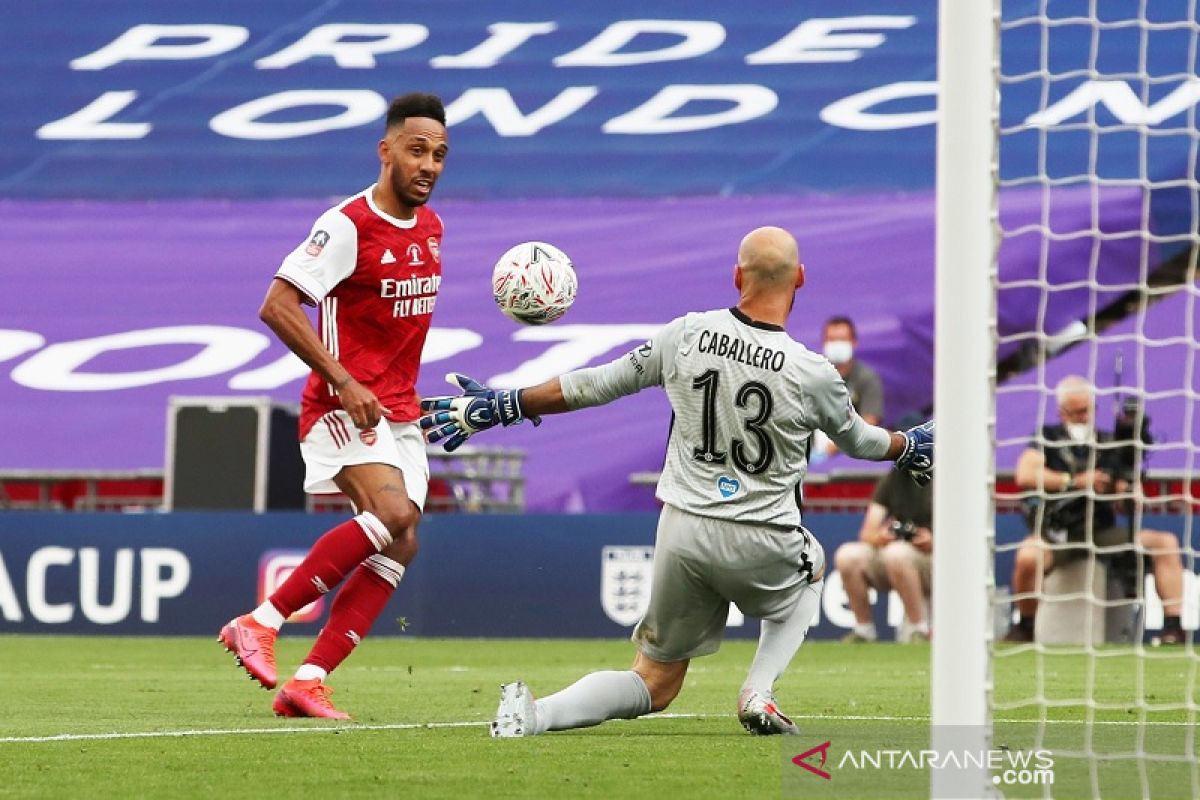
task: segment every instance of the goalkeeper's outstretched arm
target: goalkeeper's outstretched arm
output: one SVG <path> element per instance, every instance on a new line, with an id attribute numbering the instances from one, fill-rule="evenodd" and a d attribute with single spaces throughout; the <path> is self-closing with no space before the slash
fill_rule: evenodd
<path id="1" fill-rule="evenodd" d="M 852 420 L 843 430 L 825 431 L 841 450 L 852 457 L 874 461 L 895 460 L 903 454 L 908 440 L 905 433 L 890 431 L 880 426 L 868 423 L 854 412 L 850 412 L 854 415 Z"/>
<path id="2" fill-rule="evenodd" d="M 888 431 L 881 427 L 868 424 L 851 409 L 849 424 L 830 436 L 844 452 L 856 457 L 879 461 L 890 460 L 895 462 L 895 467 L 907 473 L 918 484 L 925 485 L 932 477 L 933 446 L 935 425 L 932 420 L 902 432 Z"/>
<path id="3" fill-rule="evenodd" d="M 606 403 L 651 385 L 657 385 L 661 374 L 661 348 L 655 347 L 653 340 L 634 352 L 603 366 L 577 370 L 534 386 L 516 390 L 494 390 L 467 376 L 456 373 L 448 374 L 447 380 L 462 390 L 463 395 L 428 397 L 421 401 L 422 416 L 420 422 L 429 443 L 444 441 L 446 451 L 454 451 L 474 434 L 497 425 L 510 426 L 529 418 L 536 426 L 544 414 L 554 414 Z"/>
<path id="4" fill-rule="evenodd" d="M 877 461 L 892 460 L 897 468 L 906 472 L 919 484 L 927 483 L 932 477 L 934 422 L 930 421 L 902 432 L 894 432 L 866 422 L 854 408 L 846 385 L 832 365 L 826 362 L 824 370 L 812 376 L 813 380 L 800 387 L 808 414 L 808 421 L 813 427 L 824 431 L 842 451 L 854 457 Z"/>
<path id="5" fill-rule="evenodd" d="M 643 388 L 631 382 L 606 380 L 602 368 L 581 370 L 520 390 L 520 407 L 525 416 L 556 414 L 607 403 Z M 873 442 L 885 442 L 885 448 L 881 451 L 869 446 L 861 447 L 862 453 L 851 453 L 872 460 L 895 460 L 903 454 L 909 443 L 905 433 L 889 431 L 881 427 L 868 424 L 864 420 L 863 425 L 876 436 L 869 437 Z M 569 401 L 563 387 L 564 379 L 571 387 L 571 400 Z M 854 445 L 846 442 L 851 449 L 858 450 Z"/>
<path id="6" fill-rule="evenodd" d="M 575 370 L 538 385 L 519 390 L 519 402 L 523 413 L 527 416 L 559 413 L 606 404 L 625 396 L 636 393 L 647 387 L 662 385 L 663 358 L 675 348 L 683 318 L 670 322 L 645 344 L 608 363 L 599 366 Z"/>
<path id="7" fill-rule="evenodd" d="M 573 410 L 566 400 L 563 392 L 561 378 L 555 377 L 540 384 L 520 390 L 520 402 L 522 410 L 525 415 L 540 415 L 564 413 Z"/>

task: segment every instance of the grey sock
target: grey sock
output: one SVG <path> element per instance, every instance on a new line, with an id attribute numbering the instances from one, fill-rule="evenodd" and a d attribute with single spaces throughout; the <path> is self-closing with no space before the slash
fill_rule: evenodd
<path id="1" fill-rule="evenodd" d="M 548 730 L 563 730 L 593 726 L 610 719 L 630 719 L 649 713 L 651 705 L 649 692 L 642 678 L 633 670 L 621 671 L 601 671 L 588 674 L 573 684 L 558 692 L 536 701 L 538 733 Z"/>
<path id="2" fill-rule="evenodd" d="M 806 587 L 801 593 L 789 617 L 781 622 L 762 621 L 759 646 L 742 690 L 752 689 L 763 694 L 770 694 L 775 682 L 787 667 L 805 638 L 819 606 L 823 581 L 816 585 Z"/>

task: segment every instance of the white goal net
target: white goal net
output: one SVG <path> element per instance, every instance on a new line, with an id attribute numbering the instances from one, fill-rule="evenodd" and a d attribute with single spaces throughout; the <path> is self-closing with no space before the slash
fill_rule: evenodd
<path id="1" fill-rule="evenodd" d="M 1104 797 L 1198 797 L 1197 740 L 1198 663 L 1194 643 L 1197 615 L 1195 473 L 1200 446 L 1197 274 L 1200 220 L 1196 110 L 1200 89 L 1196 0 L 1006 0 L 997 3 L 999 117 L 994 169 L 996 242 L 994 345 L 995 524 L 990 704 L 991 747 L 1050 754 L 1051 779 L 1003 782 L 1005 796 Z"/>

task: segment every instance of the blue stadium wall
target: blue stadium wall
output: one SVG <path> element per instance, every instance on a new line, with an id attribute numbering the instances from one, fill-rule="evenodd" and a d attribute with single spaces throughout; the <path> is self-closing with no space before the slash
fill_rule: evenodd
<path id="1" fill-rule="evenodd" d="M 732 4 L 706 0 L 666 9 L 626 0 L 594 4 L 511 0 L 404 5 L 352 0 L 337 3 L 222 0 L 203 4 L 61 0 L 48 6 L 9 13 L 0 65 L 22 78 L 1 85 L 0 196 L 91 199 L 326 197 L 351 193 L 375 164 L 373 149 L 386 99 L 414 88 L 437 92 L 448 102 L 454 166 L 440 192 L 454 198 L 649 196 L 922 190 L 933 187 L 936 0 L 846 0 L 836 3 L 753 0 Z M 1087 0 L 1062 0 L 1049 5 L 1055 51 L 1048 104 L 1062 115 L 1082 122 L 1093 105 L 1098 125 L 1147 121 L 1151 127 L 1177 124 L 1199 98 L 1189 89 L 1188 31 L 1175 26 L 1112 28 L 1094 46 L 1086 18 L 1093 13 Z M 1094 157 L 1106 178 L 1159 178 L 1187 169 L 1186 153 L 1152 140 L 1143 163 L 1136 136 L 1109 136 Z M 1004 70 L 1012 75 L 1040 70 L 1041 29 L 1024 24 L 1003 33 Z M 1046 170 L 1053 176 L 1088 171 L 1088 132 L 1051 136 Z M 1039 111 L 1041 83 L 1025 79 L 1004 85 L 1001 124 L 1013 127 Z M 1003 163 L 1016 174 L 1031 174 L 1040 136 L 1030 135 L 1006 140 Z M 1179 22 L 1196 13 L 1184 0 L 1157 0 L 1143 11 L 1151 22 Z M 1044 5 L 1030 0 L 1004 2 L 1005 20 L 1036 17 Z M 1144 87 L 1127 79 L 1142 63 L 1157 80 Z M 1087 86 L 1111 75 L 1129 88 Z"/>
<path id="2" fill-rule="evenodd" d="M 0 515 L 0 632 L 162 635 L 211 635 L 226 621 L 255 604 L 265 583 L 339 518 L 338 514 L 262 513 L 89 514 L 11 513 Z M 530 515 L 430 515 L 422 524 L 420 555 L 376 625 L 375 635 L 490 637 L 627 637 L 648 589 L 648 548 L 653 545 L 656 514 Z M 814 639 L 841 637 L 850 623 L 839 575 L 831 571 Z M 857 537 L 860 514 L 809 514 L 808 526 L 820 536 L 830 560 L 839 545 Z M 998 541 L 1012 544 L 1024 536 L 1023 522 L 1005 514 L 998 519 Z M 289 626 L 289 633 L 315 633 L 324 618 L 324 609 L 313 609 L 311 619 Z M 1012 565 L 1011 551 L 997 557 L 997 584 L 1007 585 Z M 758 626 L 748 619 L 727 629 L 731 637 L 755 637 Z M 1183 520 L 1169 517 L 1149 519 L 1145 524 L 1180 532 Z M 887 638 L 886 603 L 876 603 L 878 623 Z"/>

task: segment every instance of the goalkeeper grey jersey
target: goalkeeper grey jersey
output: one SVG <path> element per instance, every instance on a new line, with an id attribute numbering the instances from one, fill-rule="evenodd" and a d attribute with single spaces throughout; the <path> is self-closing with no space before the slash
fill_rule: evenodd
<path id="1" fill-rule="evenodd" d="M 650 386 L 663 386 L 675 412 L 657 496 L 663 502 L 698 515 L 791 528 L 800 525 L 800 487 L 807 468 L 807 446 L 814 430 L 823 430 L 846 454 L 881 460 L 891 445 L 887 430 L 866 424 L 852 406 L 847 387 L 830 362 L 792 339 L 783 327 L 754 321 L 735 308 L 688 314 L 669 323 L 648 342 L 606 365 L 574 371 L 560 378 L 566 402 L 572 409 L 602 404 Z"/>

